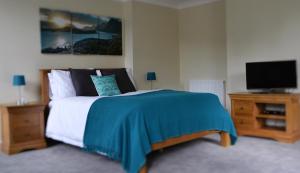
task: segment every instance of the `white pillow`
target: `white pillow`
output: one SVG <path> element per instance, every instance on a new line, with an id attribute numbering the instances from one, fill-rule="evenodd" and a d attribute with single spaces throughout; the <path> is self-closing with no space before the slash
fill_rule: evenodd
<path id="1" fill-rule="evenodd" d="M 131 68 L 126 68 L 126 71 L 132 83 L 137 90 L 137 88 L 133 78 L 133 74 Z"/>
<path id="2" fill-rule="evenodd" d="M 54 88 L 53 84 L 54 84 L 53 80 L 52 73 L 48 73 L 49 87 L 49 97 L 52 101 L 53 97 L 53 92 L 52 91 Z"/>
<path id="3" fill-rule="evenodd" d="M 100 70 L 96 70 L 97 77 L 98 76 L 102 76 L 102 74 Z"/>
<path id="4" fill-rule="evenodd" d="M 48 75 L 50 87 L 50 98 L 53 100 L 61 99 L 63 98 L 72 97 L 76 96 L 76 92 L 72 81 L 71 76 L 69 71 L 55 70 L 51 70 L 51 73 L 49 74 Z"/>

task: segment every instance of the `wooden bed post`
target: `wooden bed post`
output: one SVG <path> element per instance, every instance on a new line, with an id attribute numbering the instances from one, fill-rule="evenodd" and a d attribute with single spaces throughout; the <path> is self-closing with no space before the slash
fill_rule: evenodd
<path id="1" fill-rule="evenodd" d="M 139 172 L 140 173 L 147 173 L 148 171 L 146 164 L 145 162 L 145 164 L 141 169 Z"/>
<path id="2" fill-rule="evenodd" d="M 41 71 L 40 69 L 40 74 L 41 88 L 40 93 L 41 91 L 41 102 L 47 105 L 48 104 L 50 100 L 49 95 L 49 84 L 48 73 L 52 72 L 51 71 L 50 69 L 42 69 Z"/>
<path id="3" fill-rule="evenodd" d="M 231 141 L 229 133 L 225 132 L 220 132 L 221 142 L 220 142 L 223 147 L 229 147 L 231 145 Z"/>

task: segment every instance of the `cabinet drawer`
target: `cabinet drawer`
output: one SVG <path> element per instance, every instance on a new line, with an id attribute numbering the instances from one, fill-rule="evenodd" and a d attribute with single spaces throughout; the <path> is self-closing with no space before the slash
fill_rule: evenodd
<path id="1" fill-rule="evenodd" d="M 34 126 L 38 126 L 40 122 L 40 114 L 39 116 L 36 112 L 35 114 L 16 114 L 12 115 L 11 119 L 12 127 L 15 128 L 25 127 Z"/>
<path id="2" fill-rule="evenodd" d="M 31 127 L 14 128 L 13 130 L 13 132 L 12 136 L 14 143 L 26 142 L 28 141 L 37 140 L 41 138 L 41 134 L 40 127 L 38 126 L 33 126 Z"/>
<path id="3" fill-rule="evenodd" d="M 253 119 L 247 118 L 234 118 L 233 121 L 234 119 L 234 123 L 237 129 L 241 128 L 242 129 L 253 129 L 254 127 L 254 123 Z"/>
<path id="4" fill-rule="evenodd" d="M 250 101 L 239 100 L 235 100 L 233 103 L 234 114 L 237 115 L 247 115 L 252 116 L 253 112 L 253 103 Z"/>

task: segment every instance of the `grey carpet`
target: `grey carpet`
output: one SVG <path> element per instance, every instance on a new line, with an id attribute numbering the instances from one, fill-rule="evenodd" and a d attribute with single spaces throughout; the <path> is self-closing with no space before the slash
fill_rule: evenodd
<path id="1" fill-rule="evenodd" d="M 236 145 L 227 149 L 225 149 L 217 145 L 218 136 L 212 136 L 201 139 L 195 141 L 169 148 L 161 152 L 156 152 L 150 155 L 150 173 L 300 173 L 300 142 L 293 144 L 285 144 L 265 139 L 245 137 L 240 137 Z M 62 144 L 60 144 L 43 150 L 28 151 L 12 156 L 7 156 L 0 153 L 0 172 L 3 173 L 124 173 L 119 163 L 98 155 L 85 152 L 78 148 Z"/>

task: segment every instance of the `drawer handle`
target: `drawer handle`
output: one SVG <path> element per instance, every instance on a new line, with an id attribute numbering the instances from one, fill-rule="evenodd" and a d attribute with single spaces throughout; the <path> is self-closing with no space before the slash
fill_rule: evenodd
<path id="1" fill-rule="evenodd" d="M 244 110 L 244 107 L 240 107 L 240 110 Z"/>
<path id="2" fill-rule="evenodd" d="M 26 123 L 30 123 L 30 121 L 28 120 L 23 121 Z"/>
<path id="3" fill-rule="evenodd" d="M 244 121 L 242 120 L 239 121 L 240 124 L 244 124 Z"/>

